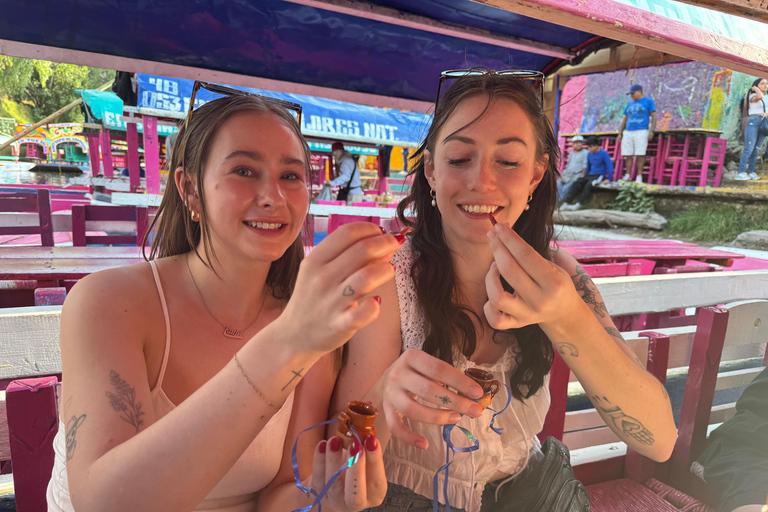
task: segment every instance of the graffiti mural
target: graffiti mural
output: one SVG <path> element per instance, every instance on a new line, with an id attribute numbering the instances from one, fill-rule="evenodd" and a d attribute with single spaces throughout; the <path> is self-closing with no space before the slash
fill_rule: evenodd
<path id="1" fill-rule="evenodd" d="M 626 93 L 633 84 L 643 85 L 645 95 L 653 98 L 657 107 L 657 130 L 704 129 L 721 130 L 729 92 L 732 72 L 719 67 L 699 62 L 687 62 L 677 64 L 637 69 L 629 72 L 625 70 L 574 77 L 564 86 L 561 103 L 561 133 L 596 133 L 617 132 L 626 106 L 630 99 Z"/>

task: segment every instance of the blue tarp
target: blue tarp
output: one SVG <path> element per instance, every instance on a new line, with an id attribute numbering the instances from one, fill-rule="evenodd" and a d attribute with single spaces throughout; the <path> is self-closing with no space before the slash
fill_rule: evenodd
<path id="1" fill-rule="evenodd" d="M 104 127 L 110 130 L 126 131 L 127 123 L 121 120 L 124 115 L 124 103 L 115 93 L 107 91 L 89 90 L 77 90 L 76 92 L 80 94 L 93 115 L 97 120 L 101 121 Z M 157 127 L 158 134 L 164 136 L 169 135 L 178 130 L 176 127 L 163 124 L 159 124 Z M 143 133 L 143 123 L 137 122 L 137 132 Z"/>
<path id="2" fill-rule="evenodd" d="M 431 116 L 421 113 L 372 107 L 328 99 L 256 89 L 237 87 L 253 93 L 299 104 L 303 106 L 301 129 L 306 136 L 357 142 L 416 147 L 422 140 L 431 121 Z M 172 78 L 143 74 L 138 74 L 138 107 L 154 109 L 184 114 L 188 109 L 194 81 Z M 209 100 L 220 96 L 201 88 L 196 97 L 196 107 Z"/>

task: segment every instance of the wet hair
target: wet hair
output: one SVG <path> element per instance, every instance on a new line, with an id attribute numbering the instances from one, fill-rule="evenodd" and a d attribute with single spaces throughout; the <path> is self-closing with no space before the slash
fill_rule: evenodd
<path id="1" fill-rule="evenodd" d="M 522 213 L 512 228 L 544 258 L 551 260 L 550 243 L 553 236 L 553 213 L 556 203 L 559 150 L 551 125 L 544 112 L 537 91 L 528 83 L 508 76 L 487 74 L 479 76 L 468 76 L 457 79 L 439 101 L 426 138 L 412 157 L 415 162 L 409 174 L 414 176 L 408 196 L 398 205 L 398 216 L 403 223 L 413 227 L 411 242 L 414 250 L 414 262 L 411 272 L 420 306 L 424 313 L 429 328 L 422 350 L 453 365 L 457 352 L 469 357 L 475 352 L 477 336 L 471 316 L 479 320 L 478 313 L 453 301 L 460 295 L 460 285 L 453 269 L 451 252 L 445 240 L 439 209 L 431 206 L 430 186 L 425 175 L 426 151 L 434 157 L 438 134 L 460 103 L 472 97 L 487 96 L 488 102 L 484 110 L 471 124 L 477 122 L 489 109 L 496 98 L 510 99 L 521 107 L 532 123 L 536 141 L 536 158 L 541 163 L 548 157 L 546 170 L 529 204 L 530 208 Z M 517 343 L 516 365 L 509 378 L 510 389 L 517 400 L 530 397 L 542 387 L 553 362 L 553 345 L 537 323 L 520 328 L 505 330 L 494 330 L 493 338 L 496 343 Z M 409 221 L 404 215 L 407 208 L 415 212 L 415 221 Z"/>
<path id="2" fill-rule="evenodd" d="M 590 136 L 586 138 L 585 144 L 588 146 L 596 146 L 600 145 L 600 140 L 598 137 L 594 136 Z"/>
<path id="3" fill-rule="evenodd" d="M 266 113 L 272 115 L 292 129 L 303 148 L 307 181 L 310 182 L 310 150 L 294 117 L 276 102 L 267 98 L 252 96 L 233 96 L 220 98 L 207 102 L 195 110 L 188 126 L 182 124 L 172 147 L 168 181 L 159 209 L 144 239 L 145 247 L 151 230 L 156 230 L 149 257 L 144 254 L 146 260 L 178 255 L 193 251 L 208 266 L 217 259 L 211 243 L 211 236 L 203 184 L 205 172 L 205 164 L 216 134 L 223 124 L 234 115 L 244 112 Z M 302 232 L 281 257 L 271 264 L 266 283 L 274 297 L 280 299 L 288 299 L 293 291 L 300 263 L 304 256 Z M 175 170 L 180 167 L 184 168 L 184 194 L 187 195 L 187 180 L 195 180 L 201 212 L 199 222 L 193 222 L 185 203 L 188 197 L 182 197 L 173 177 Z M 197 250 L 201 240 L 205 254 L 204 260 Z"/>

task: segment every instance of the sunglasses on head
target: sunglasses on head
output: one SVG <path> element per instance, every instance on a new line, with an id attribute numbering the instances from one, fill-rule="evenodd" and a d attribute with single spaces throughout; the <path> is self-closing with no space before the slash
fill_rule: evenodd
<path id="1" fill-rule="evenodd" d="M 497 71 L 481 68 L 472 68 L 474 69 L 453 70 L 441 71 L 439 80 L 435 106 L 436 110 L 440 97 L 440 92 L 443 82 L 450 79 L 457 79 L 467 77 L 477 77 L 489 75 L 509 78 L 531 83 L 529 84 L 537 90 L 541 104 L 543 105 L 543 84 L 545 77 L 543 73 L 536 71 L 506 70 Z"/>
<path id="2" fill-rule="evenodd" d="M 188 128 L 191 119 L 194 111 L 195 100 L 198 90 L 202 88 L 211 92 L 225 96 L 251 96 L 267 99 L 277 103 L 287 110 L 296 112 L 297 123 L 301 126 L 301 121 L 302 107 L 299 103 L 294 103 L 266 96 L 260 95 L 237 89 L 201 81 L 195 81 L 190 99 L 189 108 L 185 123 L 185 128 Z"/>

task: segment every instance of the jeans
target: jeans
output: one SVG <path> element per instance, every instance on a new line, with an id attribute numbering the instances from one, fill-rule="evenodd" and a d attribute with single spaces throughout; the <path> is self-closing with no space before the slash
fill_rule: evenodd
<path id="1" fill-rule="evenodd" d="M 581 177 L 574 181 L 569 188 L 563 200 L 564 203 L 573 203 L 575 199 L 579 204 L 585 204 L 591 195 L 592 189 L 592 182 L 601 175 L 598 174 L 593 174 Z"/>
<path id="2" fill-rule="evenodd" d="M 575 179 L 567 183 L 562 183 L 559 179 L 557 182 L 558 197 L 558 201 L 562 201 L 565 196 L 567 195 L 568 191 L 573 184 L 576 180 Z"/>
<path id="3" fill-rule="evenodd" d="M 758 115 L 751 115 L 748 119 L 744 134 L 745 142 L 745 147 L 740 159 L 738 173 L 755 172 L 755 167 L 758 154 L 768 134 L 768 119 Z"/>

